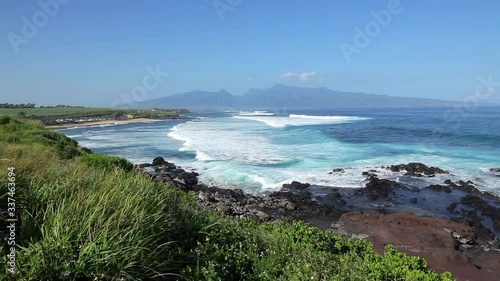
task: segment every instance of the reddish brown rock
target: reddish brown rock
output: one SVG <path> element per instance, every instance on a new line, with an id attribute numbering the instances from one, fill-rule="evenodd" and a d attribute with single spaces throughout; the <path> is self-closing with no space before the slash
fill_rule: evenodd
<path id="1" fill-rule="evenodd" d="M 478 246 L 474 246 L 474 230 L 466 225 L 443 219 L 417 216 L 410 213 L 403 213 L 383 214 L 371 211 L 369 212 L 352 212 L 342 215 L 340 226 L 346 234 L 354 234 L 358 237 L 365 237 L 374 243 L 374 248 L 377 252 L 383 254 L 385 244 L 392 244 L 401 251 L 411 255 L 419 256 L 427 260 L 430 267 L 439 272 L 450 271 L 457 280 L 500 280 L 500 252 L 493 250 L 485 251 Z"/>

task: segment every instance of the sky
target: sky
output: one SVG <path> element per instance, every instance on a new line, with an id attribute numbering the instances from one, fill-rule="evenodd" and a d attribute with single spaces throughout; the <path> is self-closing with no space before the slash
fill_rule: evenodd
<path id="1" fill-rule="evenodd" d="M 65 104 L 106 107 L 131 101 L 135 102 L 195 90 L 215 91 L 224 89 L 234 94 L 241 94 L 252 88 L 266 88 L 278 84 L 306 87 L 326 87 L 334 90 L 462 101 L 475 98 L 482 102 L 500 102 L 500 0 L 360 0 L 354 1 L 326 0 L 136 0 L 2 0 L 0 4 L 0 103 L 35 103 L 39 105 Z M 488 84 L 488 91 L 478 92 L 482 84 Z"/>

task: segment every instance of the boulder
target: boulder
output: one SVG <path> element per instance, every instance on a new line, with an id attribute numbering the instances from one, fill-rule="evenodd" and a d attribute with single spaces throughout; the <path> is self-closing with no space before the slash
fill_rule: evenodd
<path id="1" fill-rule="evenodd" d="M 293 181 L 289 184 L 283 184 L 282 187 L 287 189 L 291 189 L 302 190 L 307 188 L 311 185 L 308 183 L 301 183 L 297 181 Z"/>
<path id="2" fill-rule="evenodd" d="M 225 214 L 231 214 L 233 213 L 233 209 L 225 205 L 218 205 L 216 208 L 217 212 Z"/>
<path id="3" fill-rule="evenodd" d="M 152 164 L 152 165 L 157 166 L 161 166 L 166 164 L 167 162 L 165 161 L 163 157 L 157 157 L 153 159 Z"/>
<path id="4" fill-rule="evenodd" d="M 385 179 L 380 179 L 373 175 L 368 178 L 368 182 L 365 186 L 366 191 L 368 192 L 368 196 L 370 200 L 375 200 L 381 197 L 387 197 L 393 190 L 399 186 L 399 184 L 393 181 Z"/>
<path id="5" fill-rule="evenodd" d="M 258 210 L 254 213 L 256 219 L 258 219 L 260 221 L 266 221 L 270 219 L 271 217 L 266 213 L 262 211 Z"/>

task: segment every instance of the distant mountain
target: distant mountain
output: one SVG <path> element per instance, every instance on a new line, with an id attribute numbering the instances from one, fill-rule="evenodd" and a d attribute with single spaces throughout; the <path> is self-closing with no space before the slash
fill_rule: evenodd
<path id="1" fill-rule="evenodd" d="M 324 88 L 309 88 L 288 86 L 277 84 L 272 87 L 264 89 L 252 89 L 246 92 L 242 96 L 233 95 L 226 91 L 222 90 L 216 92 L 198 91 L 193 91 L 141 102 L 139 106 L 143 108 L 149 107 L 168 108 L 187 108 L 192 110 L 201 109 L 259 109 L 280 108 L 284 107 L 297 109 L 302 108 L 342 108 L 365 107 L 407 107 L 442 106 L 458 103 L 455 102 L 423 98 L 397 97 L 393 96 L 348 92 L 342 92 Z"/>
<path id="2" fill-rule="evenodd" d="M 197 108 L 232 108 L 234 105 L 234 100 L 235 96 L 224 90 L 220 90 L 215 92 L 202 91 L 198 90 L 179 94 L 177 94 L 156 99 L 147 100 L 139 103 L 139 108 L 186 108 L 190 109 Z"/>

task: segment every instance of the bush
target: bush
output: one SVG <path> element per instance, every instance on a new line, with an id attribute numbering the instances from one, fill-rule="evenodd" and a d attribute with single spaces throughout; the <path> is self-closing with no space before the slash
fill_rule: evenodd
<path id="1" fill-rule="evenodd" d="M 71 159 L 76 156 L 88 154 L 89 153 L 86 149 L 79 147 L 77 142 L 66 136 L 64 134 L 52 131 L 46 129 L 39 123 L 31 121 L 21 121 L 18 119 L 5 116 L 0 117 L 0 122 L 5 122 L 0 128 L 0 142 L 14 143 L 34 145 L 36 143 L 44 145 L 46 149 L 47 149 L 57 152 L 62 159 Z"/>
<path id="2" fill-rule="evenodd" d="M 11 119 L 9 116 L 5 115 L 1 116 L 0 117 L 0 125 L 2 125 L 10 123 Z"/>
<path id="3" fill-rule="evenodd" d="M 107 169 L 111 169 L 115 167 L 128 171 L 132 170 L 134 166 L 130 162 L 123 158 L 115 156 L 110 156 L 95 154 L 88 154 L 78 158 L 78 161 L 94 167 Z"/>
<path id="4" fill-rule="evenodd" d="M 239 225 L 230 219 L 204 229 L 206 236 L 203 242 L 200 242 L 194 251 L 198 260 L 192 265 L 188 265 L 184 273 L 185 278 L 189 280 L 361 280 L 453 280 L 451 274 L 447 273 L 440 275 L 428 268 L 425 260 L 418 257 L 411 257 L 397 251 L 389 245 L 384 256 L 377 255 L 372 249 L 372 244 L 363 240 L 349 239 L 334 235 L 330 232 L 313 227 L 304 222 L 295 221 L 291 224 L 284 222 L 275 225 L 271 223 L 259 224 L 249 220 L 245 220 Z"/>
<path id="5" fill-rule="evenodd" d="M 45 130 L 34 133 L 33 139 L 38 142 L 42 143 L 52 148 L 55 148 L 58 153 L 62 159 L 71 159 L 77 156 L 86 154 L 87 152 L 83 149 L 79 147 L 76 141 L 68 137 L 63 134 L 52 131 Z"/>

